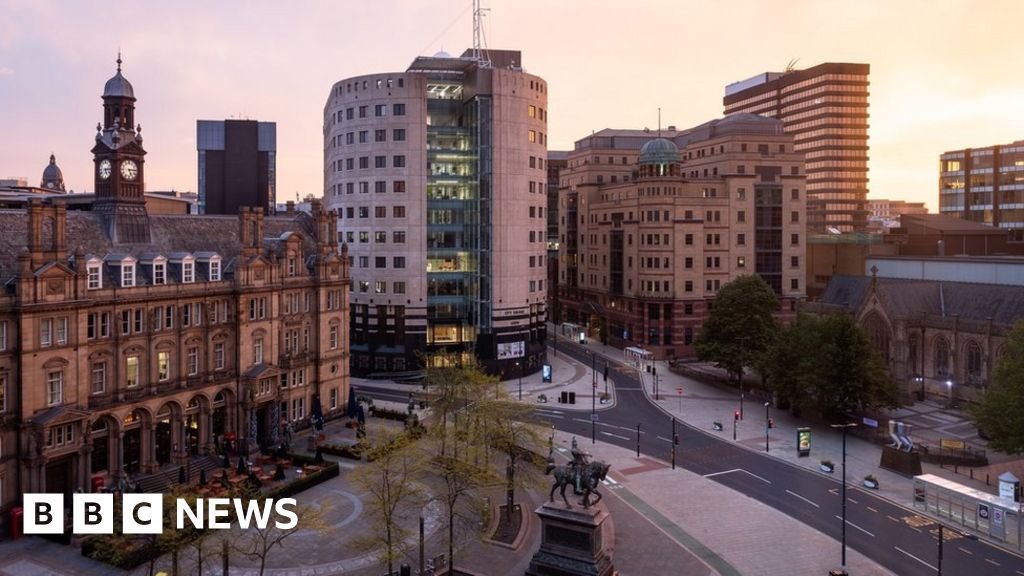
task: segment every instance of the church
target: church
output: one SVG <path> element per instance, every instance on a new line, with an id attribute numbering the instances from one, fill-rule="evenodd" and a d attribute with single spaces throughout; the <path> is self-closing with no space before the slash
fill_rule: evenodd
<path id="1" fill-rule="evenodd" d="M 338 413 L 348 395 L 349 270 L 346 247 L 338 251 L 336 215 L 315 201 L 310 214 L 291 211 L 275 215 L 244 207 L 236 217 L 149 213 L 144 195 L 146 156 L 133 86 L 122 73 L 120 56 L 115 75 L 103 86 L 102 115 L 92 148 L 95 197 L 91 211 L 69 210 L 61 195 L 31 199 L 23 209 L 0 209 L 0 433 L 0 523 L 6 522 L 22 493 L 90 491 L 137 481 L 184 465 L 198 471 L 226 447 L 243 455 L 279 443 L 286 426 L 305 428 L 313 415 Z"/>

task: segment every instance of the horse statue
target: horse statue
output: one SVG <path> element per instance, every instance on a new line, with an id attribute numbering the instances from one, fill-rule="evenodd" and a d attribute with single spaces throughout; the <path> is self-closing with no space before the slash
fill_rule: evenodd
<path id="1" fill-rule="evenodd" d="M 583 492 L 583 499 L 580 504 L 586 509 L 602 500 L 602 494 L 596 489 L 601 481 L 605 479 L 610 468 L 610 464 L 599 461 L 588 462 L 578 466 L 572 464 L 565 466 L 557 466 L 549 461 L 545 471 L 545 475 L 551 474 L 554 478 L 554 483 L 550 492 L 549 501 L 553 502 L 556 489 L 560 489 L 560 493 L 567 507 L 571 510 L 572 506 L 568 503 L 565 493 L 566 487 L 579 485 Z M 590 499 L 592 493 L 598 497 L 591 503 Z"/>

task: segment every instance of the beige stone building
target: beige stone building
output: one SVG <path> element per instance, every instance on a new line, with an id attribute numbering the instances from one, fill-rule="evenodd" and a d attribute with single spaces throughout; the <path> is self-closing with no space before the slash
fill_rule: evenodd
<path id="1" fill-rule="evenodd" d="M 24 210 L 0 210 L 0 339 L 0 517 L 26 492 L 64 492 L 133 479 L 219 452 L 226 445 L 242 454 L 280 442 L 286 425 L 304 428 L 315 414 L 342 411 L 348 392 L 348 265 L 335 243 L 337 218 L 317 203 L 310 213 L 286 213 L 271 217 L 247 208 L 238 216 L 150 215 L 144 200 L 144 152 L 138 131 L 131 128 L 135 101 L 133 89 L 119 71 L 103 91 L 105 118 L 93 147 L 97 204 L 94 211 L 69 211 L 60 199 L 32 200 Z"/>
<path id="2" fill-rule="evenodd" d="M 587 326 L 591 334 L 618 346 L 643 346 L 661 358 L 693 356 L 692 344 L 719 288 L 742 274 L 760 274 L 779 295 L 785 316 L 804 295 L 805 207 L 803 157 L 794 151 L 792 137 L 784 133 L 781 121 L 740 113 L 679 132 L 673 126 L 659 135 L 643 130 L 603 130 L 577 141 L 560 176 L 559 227 L 559 301 L 564 321 Z"/>
<path id="3" fill-rule="evenodd" d="M 489 371 L 514 375 L 537 371 L 543 361 L 546 313 L 546 231 L 547 81 L 523 70 L 520 51 L 488 50 L 484 60 L 469 50 L 459 58 L 443 53 L 415 59 L 405 72 L 383 72 L 339 80 L 332 86 L 324 110 L 325 205 L 339 214 L 339 241 L 348 243 L 352 264 L 352 369 L 358 374 L 414 372 L 422 367 L 424 353 L 445 349 L 478 356 Z"/>

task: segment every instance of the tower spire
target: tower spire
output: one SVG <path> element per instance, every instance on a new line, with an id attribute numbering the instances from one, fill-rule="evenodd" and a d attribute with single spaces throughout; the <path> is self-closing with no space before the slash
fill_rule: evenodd
<path id="1" fill-rule="evenodd" d="M 118 51 L 118 56 L 116 61 L 117 65 L 117 72 L 120 73 L 121 71 L 122 58 L 121 57 L 121 52 L 120 47 Z"/>
<path id="2" fill-rule="evenodd" d="M 661 109 L 662 108 L 658 107 L 658 136 L 660 139 L 661 135 Z"/>

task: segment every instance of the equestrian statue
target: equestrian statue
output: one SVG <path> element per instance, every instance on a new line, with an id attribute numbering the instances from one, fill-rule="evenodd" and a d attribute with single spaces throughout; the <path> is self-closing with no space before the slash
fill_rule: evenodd
<path id="1" fill-rule="evenodd" d="M 573 438 L 571 451 L 572 459 L 566 466 L 556 466 L 553 459 L 553 455 L 549 455 L 545 475 L 552 474 L 555 480 L 549 495 L 549 501 L 553 502 L 555 491 L 560 489 L 560 493 L 568 509 L 572 508 L 565 495 L 566 486 L 573 485 L 575 494 L 583 494 L 582 507 L 588 508 L 602 499 L 602 495 L 597 489 L 600 482 L 606 478 L 610 465 L 600 461 L 589 461 L 588 455 L 579 449 L 575 438 Z M 596 499 L 590 502 L 591 494 L 596 494 Z"/>

